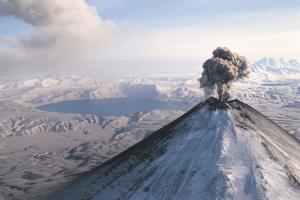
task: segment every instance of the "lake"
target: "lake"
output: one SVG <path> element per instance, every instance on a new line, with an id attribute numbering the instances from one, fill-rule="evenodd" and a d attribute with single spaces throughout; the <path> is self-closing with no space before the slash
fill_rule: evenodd
<path id="1" fill-rule="evenodd" d="M 119 116 L 132 114 L 143 111 L 158 110 L 186 110 L 188 106 L 182 103 L 172 102 L 166 102 L 155 100 L 147 99 L 125 98 L 105 98 L 107 99 L 87 100 L 78 100 L 66 101 L 55 103 L 48 104 L 37 107 L 38 109 L 51 112 L 69 113 L 82 114 L 89 114 L 101 116 Z"/>

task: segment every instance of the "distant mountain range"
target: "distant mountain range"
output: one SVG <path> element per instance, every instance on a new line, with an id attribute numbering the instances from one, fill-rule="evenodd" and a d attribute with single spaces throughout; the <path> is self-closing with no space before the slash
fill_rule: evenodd
<path id="1" fill-rule="evenodd" d="M 171 102 L 184 102 L 191 106 L 204 99 L 203 90 L 199 89 L 199 81 L 200 71 L 193 71 L 188 75 L 184 73 L 175 76 L 171 74 L 107 78 L 80 76 L 71 76 L 55 75 L 44 77 L 37 77 L 0 80 L 0 138 L 3 142 L 0 145 L 1 152 L 0 161 L 4 163 L 1 167 L 2 177 L 0 177 L 0 193 L 12 195 L 10 199 L 36 199 L 27 196 L 39 194 L 43 191 L 64 182 L 74 175 L 100 163 L 114 155 L 180 115 L 182 111 L 165 111 L 161 110 L 137 113 L 132 116 L 123 116 L 115 118 L 106 118 L 90 115 L 85 116 L 70 114 L 46 112 L 37 110 L 36 106 L 57 102 L 72 100 L 97 99 L 122 97 L 131 98 L 152 98 L 156 100 Z M 300 139 L 299 112 L 299 62 L 292 60 L 287 61 L 280 59 L 266 58 L 252 65 L 252 76 L 235 83 L 236 93 L 237 98 L 254 106 L 266 115 L 296 136 Z M 196 118 L 197 122 L 202 123 L 200 119 Z M 248 179 L 252 187 L 252 179 Z M 108 143 L 106 138 L 111 138 Z"/>
<path id="2" fill-rule="evenodd" d="M 280 58 L 278 59 L 274 58 L 266 57 L 256 62 L 251 65 L 252 73 L 251 78 L 254 78 L 255 80 L 270 81 L 284 80 L 291 79 L 299 80 L 300 78 L 300 63 L 295 59 L 288 59 Z"/>
<path id="3" fill-rule="evenodd" d="M 300 62 L 295 59 L 274 58 L 270 57 L 266 57 L 252 64 L 251 65 L 251 72 L 249 81 L 267 81 L 290 80 L 299 80 L 300 74 Z M 70 88 L 85 86 L 92 86 L 106 84 L 101 79 L 95 79 L 88 77 L 83 77 L 74 75 L 68 76 L 58 76 L 53 75 L 41 78 L 25 79 L 18 80 L 12 81 L 0 81 L 0 90 L 13 90 L 41 88 L 61 88 L 72 87 Z M 125 81 L 121 79 L 115 78 L 114 81 L 116 83 L 121 83 Z M 131 86 L 135 84 L 137 80 L 134 80 L 131 84 Z M 199 76 L 200 74 L 196 73 L 192 76 Z M 186 78 L 191 78 L 190 76 Z M 201 69 L 201 66 L 198 67 Z M 184 75 L 181 76 L 184 78 Z"/>

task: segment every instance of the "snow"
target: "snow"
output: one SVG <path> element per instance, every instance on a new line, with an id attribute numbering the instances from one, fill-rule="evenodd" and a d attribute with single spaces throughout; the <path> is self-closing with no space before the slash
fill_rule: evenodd
<path id="1" fill-rule="evenodd" d="M 150 133 L 171 121 L 182 113 L 182 111 L 178 111 L 160 110 L 136 113 L 132 116 L 110 117 L 102 117 L 90 115 L 85 115 L 50 113 L 36 110 L 32 108 L 7 101 L 0 103 L 1 113 L 0 118 L 0 147 L 1 151 L 0 155 L 1 187 L 1 193 L 6 195 L 13 194 L 13 199 L 28 199 L 24 194 L 36 195 L 62 183 L 66 182 L 76 174 L 82 172 L 89 170 L 98 165 L 142 139 Z M 33 179 L 28 176 L 31 172 L 35 174 Z M 32 191 L 28 193 L 25 191 Z"/>
<path id="2" fill-rule="evenodd" d="M 24 83 L 24 87 L 33 87 L 38 85 L 39 83 L 39 79 L 28 79 L 30 80 L 25 80 Z"/>
<path id="3" fill-rule="evenodd" d="M 104 164 L 87 173 L 82 175 L 69 184 L 48 196 L 51 198 L 65 200 L 78 198 L 87 199 L 296 199 L 300 198 L 299 182 L 300 178 L 300 157 L 298 153 L 300 149 L 300 141 L 290 135 L 271 121 L 250 107 L 238 101 L 233 101 L 228 104 L 229 109 L 215 108 L 216 100 L 209 99 L 208 103 L 200 104 L 182 117 L 166 127 L 158 131 L 151 136 Z"/>
<path id="4" fill-rule="evenodd" d="M 288 79 L 295 79 L 295 80 L 299 79 L 300 68 L 300 64 L 297 60 L 293 59 L 289 59 L 279 58 L 280 59 L 272 58 L 268 58 L 266 57 L 251 65 L 252 71 L 254 72 L 255 76 L 251 76 L 252 80 L 254 77 L 254 79 L 264 81 L 270 81 Z"/>
<path id="5" fill-rule="evenodd" d="M 158 110 L 136 113 L 130 116 L 108 117 L 44 112 L 35 108 L 40 105 L 69 100 L 96 99 L 120 97 L 139 97 L 143 96 L 157 100 L 166 101 L 184 102 L 191 107 L 204 99 L 203 91 L 199 89 L 198 77 L 201 72 L 192 72 L 183 74 L 172 75 L 168 74 L 153 76 L 131 76 L 127 77 L 103 78 L 70 75 L 66 76 L 31 77 L 18 80 L 0 80 L 0 162 L 6 164 L 0 166 L 1 177 L 0 191 L 6 195 L 12 193 L 17 197 L 21 196 L 25 199 L 24 193 L 36 194 L 49 190 L 54 186 L 62 184 L 75 177 L 77 173 L 85 172 L 98 165 L 144 138 L 154 131 L 181 115 L 183 111 L 164 111 Z M 300 117 L 299 62 L 292 59 L 279 59 L 267 58 L 251 66 L 256 66 L 257 70 L 250 77 L 235 84 L 237 98 L 248 103 L 300 139 Z M 234 139 L 224 133 L 223 149 Z M 33 180 L 22 179 L 30 175 L 29 171 L 36 172 L 32 177 L 44 177 Z M 227 120 L 231 120 L 232 115 L 226 114 Z M 237 184 L 244 180 L 235 180 Z M 246 174 L 246 168 L 241 174 Z M 250 184 L 253 179 L 248 179 Z M 236 133 L 240 130 L 235 128 Z"/>
<path id="6" fill-rule="evenodd" d="M 42 87 L 46 88 L 50 87 L 59 86 L 60 84 L 60 80 L 57 79 L 47 78 L 45 79 L 41 82 Z"/>

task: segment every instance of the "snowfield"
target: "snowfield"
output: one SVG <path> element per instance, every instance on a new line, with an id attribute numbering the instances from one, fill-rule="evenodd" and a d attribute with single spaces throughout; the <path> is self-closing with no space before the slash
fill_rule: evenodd
<path id="1" fill-rule="evenodd" d="M 293 59 L 285 59 L 281 58 L 277 59 L 273 58 L 268 58 L 266 57 L 262 59 L 253 64 L 252 65 L 252 71 L 254 72 L 255 76 L 251 77 L 255 80 L 266 81 L 282 80 L 285 79 L 295 80 L 299 79 L 300 68 L 300 64 L 297 60 Z"/>
<path id="2" fill-rule="evenodd" d="M 37 107 L 46 104 L 70 100 L 100 99 L 125 97 L 130 98 L 143 98 L 171 102 L 184 102 L 189 109 L 205 99 L 203 91 L 199 89 L 198 77 L 202 72 L 188 72 L 184 74 L 161 75 L 151 76 L 103 78 L 74 76 L 55 76 L 27 78 L 15 80 L 0 80 L 0 163 L 0 194 L 7 199 L 31 199 L 29 195 L 34 195 L 51 191 L 58 185 L 73 179 L 78 174 L 89 170 L 111 158 L 147 136 L 151 133 L 172 121 L 181 115 L 187 110 L 155 110 L 143 111 L 129 115 L 119 117 L 57 113 L 38 110 Z M 236 93 L 236 98 L 247 103 L 280 125 L 296 137 L 300 138 L 300 81 L 299 62 L 292 60 L 265 58 L 252 65 L 253 72 L 249 78 L 235 83 Z"/>
<path id="3" fill-rule="evenodd" d="M 98 165 L 127 148 L 183 113 L 182 111 L 166 111 L 158 110 L 139 112 L 132 116 L 112 117 L 101 117 L 90 115 L 62 114 L 58 113 L 49 113 L 11 104 L 6 102 L 5 106 L 12 106 L 4 109 L 7 111 L 0 116 L 19 116 L 9 118 L 1 122 L 0 127 L 1 132 L 0 155 L 1 188 L 0 191 L 8 196 L 7 199 L 29 199 L 23 194 L 38 194 L 67 181 L 75 177 L 78 173 L 89 170 Z"/>

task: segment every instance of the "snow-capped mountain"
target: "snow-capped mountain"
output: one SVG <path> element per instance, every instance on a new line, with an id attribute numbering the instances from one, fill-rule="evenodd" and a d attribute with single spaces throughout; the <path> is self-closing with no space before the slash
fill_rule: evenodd
<path id="1" fill-rule="evenodd" d="M 188 76 L 184 73 L 175 77 L 169 74 L 163 76 L 121 77 L 101 78 L 97 77 L 52 75 L 45 77 L 34 77 L 12 80 L 0 79 L 0 135 L 1 145 L 0 163 L 6 163 L 0 166 L 2 175 L 0 179 L 0 200 L 2 194 L 11 196 L 7 199 L 28 199 L 25 193 L 30 195 L 43 193 L 47 190 L 65 182 L 78 173 L 84 172 L 110 158 L 179 116 L 183 111 L 142 111 L 131 116 L 109 117 L 47 112 L 38 110 L 38 106 L 58 102 L 72 100 L 115 98 L 150 98 L 158 101 L 177 102 L 183 102 L 191 107 L 204 98 L 203 90 L 199 89 L 199 77 L 202 72 L 196 72 Z M 299 64 L 295 61 L 269 61 L 273 59 L 263 59 L 260 64 L 255 63 L 251 77 L 235 83 L 236 93 L 236 98 L 248 103 L 284 128 L 295 136 L 300 138 L 299 108 L 300 94 L 299 86 L 300 82 Z M 281 69 L 272 72 L 269 68 Z"/>
<path id="2" fill-rule="evenodd" d="M 82 175 L 57 191 L 49 195 L 49 199 L 71 200 L 76 199 L 88 199 L 92 200 L 105 199 L 183 199 L 282 199 L 300 199 L 300 193 L 299 183 L 300 179 L 300 141 L 288 133 L 276 124 L 246 104 L 234 99 L 226 104 L 214 98 L 210 98 L 196 106 L 176 120 L 167 125 L 140 142 L 91 171 Z"/>
<path id="3" fill-rule="evenodd" d="M 280 59 L 266 57 L 251 65 L 252 73 L 251 78 L 259 79 L 263 81 L 271 81 L 293 79 L 295 80 L 299 79 L 300 75 L 300 63 L 295 59 L 290 59 L 278 58 Z"/>
<path id="4" fill-rule="evenodd" d="M 104 79 L 78 76 L 73 75 L 67 76 L 56 76 L 54 75 L 42 78 L 35 78 L 10 81 L 0 81 L 0 93 L 3 98 L 13 99 L 18 102 L 36 106 L 56 102 L 71 100 L 96 99 L 122 97 L 129 97 L 134 98 L 138 97 L 172 101 L 179 101 L 196 103 L 203 94 L 203 91 L 199 89 L 199 84 L 198 79 L 201 73 L 197 72 L 192 76 L 184 77 L 117 77 Z M 249 97 L 247 90 L 247 101 L 255 101 L 274 100 L 283 102 L 282 97 L 286 94 L 278 91 L 278 87 L 287 89 L 286 91 L 292 90 L 291 94 L 285 95 L 292 99 L 296 99 L 293 94 L 297 93 L 300 79 L 300 64 L 296 59 L 270 58 L 265 57 L 251 65 L 252 71 L 249 78 L 239 81 L 242 90 L 250 84 L 255 84 L 255 88 L 261 89 L 263 94 L 255 95 L 255 98 Z M 236 95 L 240 98 L 245 95 Z M 276 96 L 276 98 L 271 98 L 271 96 Z M 271 85 L 262 85 L 266 83 Z M 238 92 L 241 90 L 238 88 Z"/>

